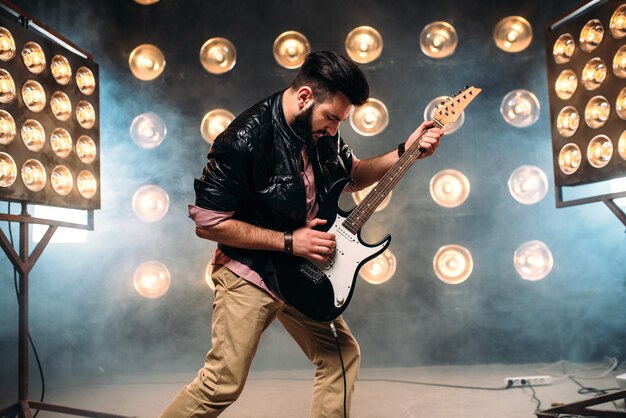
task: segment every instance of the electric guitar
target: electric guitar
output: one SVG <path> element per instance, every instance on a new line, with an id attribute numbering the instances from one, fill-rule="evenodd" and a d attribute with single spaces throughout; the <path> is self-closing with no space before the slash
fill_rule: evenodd
<path id="1" fill-rule="evenodd" d="M 274 270 L 270 285 L 283 299 L 287 303 L 309 318 L 320 322 L 331 321 L 340 315 L 347 307 L 352 297 L 359 270 L 368 261 L 382 253 L 390 244 L 391 236 L 387 235 L 383 240 L 375 244 L 369 244 L 362 241 L 360 230 L 379 205 L 422 153 L 418 139 L 389 170 L 359 205 L 349 212 L 342 211 L 337 205 L 339 197 L 349 180 L 343 179 L 335 183 L 329 191 L 324 204 L 320 206 L 317 218 L 324 219 L 328 222 L 315 229 L 336 234 L 336 252 L 325 262 L 311 262 L 305 258 L 279 253 L 273 253 Z M 481 89 L 466 86 L 455 95 L 441 102 L 435 109 L 434 122 L 440 128 L 456 121 L 468 104 L 480 93 Z"/>

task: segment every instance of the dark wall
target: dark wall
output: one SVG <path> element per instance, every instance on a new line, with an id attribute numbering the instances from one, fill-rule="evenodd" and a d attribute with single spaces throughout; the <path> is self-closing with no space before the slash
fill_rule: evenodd
<path id="1" fill-rule="evenodd" d="M 129 0 L 101 1 L 17 0 L 16 4 L 94 55 L 100 66 L 102 193 L 102 210 L 96 212 L 96 230 L 90 233 L 86 244 L 50 244 L 31 275 L 31 330 L 50 376 L 82 375 L 107 377 L 115 373 L 190 371 L 198 367 L 209 344 L 212 293 L 203 282 L 204 269 L 215 245 L 195 237 L 186 206 L 194 200 L 192 184 L 204 165 L 207 147 L 198 130 L 204 113 L 219 106 L 238 113 L 265 96 L 286 86 L 295 73 L 277 66 L 270 51 L 274 40 L 284 30 L 297 30 L 308 36 L 313 48 L 343 51 L 346 33 L 364 23 L 378 29 L 385 40 L 380 60 L 361 66 L 370 81 L 373 97 L 383 100 L 390 112 L 390 125 L 380 136 L 359 137 L 346 122 L 341 132 L 362 159 L 388 151 L 406 138 L 421 121 L 424 107 L 433 97 L 449 94 L 468 84 L 483 87 L 483 93 L 468 110 L 464 127 L 445 139 L 436 156 L 419 162 L 394 191 L 391 206 L 372 217 L 363 234 L 371 242 L 389 233 L 395 238 L 391 247 L 399 262 L 394 280 L 377 287 L 361 281 L 346 316 L 361 344 L 365 366 L 551 361 L 560 359 L 587 360 L 626 355 L 624 300 L 626 293 L 626 241 L 623 225 L 601 204 L 556 210 L 552 189 L 542 202 L 529 206 L 518 204 L 509 194 L 506 181 L 513 170 L 524 163 L 541 167 L 553 182 L 543 35 L 544 24 L 573 7 L 577 1 L 434 1 L 186 1 L 164 0 L 148 8 Z M 11 386 L 15 380 L 17 311 L 9 262 L 2 260 L 0 288 L 0 380 Z M 431 260 L 439 247 L 454 242 L 472 250 L 475 270 L 467 281 L 454 287 L 436 279 Z M 538 239 L 550 246 L 555 262 L 552 273 L 541 282 L 521 281 L 512 264 L 513 252 L 523 242 Z M 427 186 L 432 175 L 446 167 L 462 171 L 471 182 L 471 196 L 460 208 L 442 209 L 432 201 Z M 279 326 L 270 327 L 253 366 L 259 369 L 303 367 L 307 362 Z M 538 123 L 520 130 L 505 123 L 498 110 L 505 93 L 518 88 L 534 91 L 543 107 Z M 170 291 L 159 300 L 145 300 L 132 289 L 134 267 L 150 258 L 166 263 L 173 275 Z M 449 21 L 459 33 L 459 46 L 454 56 L 441 60 L 429 59 L 419 51 L 419 33 L 426 24 L 438 20 Z M 511 55 L 498 49 L 492 39 L 493 27 L 501 18 L 518 14 L 530 20 L 535 34 L 530 48 Z M 169 192 L 171 207 L 166 217 L 158 223 L 143 223 L 134 216 L 130 202 L 136 188 L 155 183 Z M 207 39 L 217 36 L 229 38 L 238 49 L 238 63 L 232 72 L 219 76 L 206 73 L 198 62 L 199 49 Z M 141 42 L 159 45 L 168 60 L 164 73 L 151 83 L 135 79 L 128 69 L 128 55 Z M 140 150 L 129 137 L 129 125 L 135 116 L 146 111 L 158 113 L 168 125 L 167 139 L 154 150 Z"/>

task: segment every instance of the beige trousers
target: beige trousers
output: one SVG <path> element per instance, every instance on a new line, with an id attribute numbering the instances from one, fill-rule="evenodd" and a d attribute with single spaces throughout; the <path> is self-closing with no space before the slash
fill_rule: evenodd
<path id="1" fill-rule="evenodd" d="M 293 308 L 278 301 L 262 290 L 236 275 L 225 267 L 215 268 L 212 278 L 216 286 L 212 323 L 212 347 L 207 354 L 204 366 L 193 381 L 181 390 L 162 413 L 161 418 L 204 417 L 215 417 L 236 400 L 242 391 L 262 333 L 276 317 L 316 367 L 310 415 L 315 418 L 328 417 L 343 417 L 344 387 L 341 365 L 336 343 L 328 323 L 321 323 L 308 319 Z M 360 363 L 359 346 L 342 317 L 334 320 L 340 342 L 346 377 L 347 389 L 346 407 L 349 417 L 350 403 Z"/>

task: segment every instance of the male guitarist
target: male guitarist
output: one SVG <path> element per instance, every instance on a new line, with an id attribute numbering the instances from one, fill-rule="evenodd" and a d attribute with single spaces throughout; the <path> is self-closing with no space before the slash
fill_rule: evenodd
<path id="1" fill-rule="evenodd" d="M 163 413 L 161 417 L 215 417 L 236 400 L 243 388 L 262 333 L 276 317 L 316 367 L 310 416 L 315 418 L 344 416 L 344 406 L 348 410 L 360 362 L 359 346 L 341 316 L 334 320 L 345 370 L 345 389 L 336 342 L 328 323 L 311 320 L 282 301 L 267 279 L 273 270 L 271 252 L 285 252 L 317 263 L 327 261 L 335 252 L 335 234 L 320 230 L 325 221 L 315 217 L 318 209 L 331 185 L 340 179 L 351 178 L 345 191 L 352 192 L 364 188 L 379 180 L 419 137 L 423 156 L 431 155 L 436 149 L 443 132 L 431 121 L 423 123 L 396 149 L 378 157 L 358 160 L 339 135 L 338 127 L 349 115 L 353 107 L 365 103 L 369 95 L 369 87 L 364 75 L 354 62 L 332 52 L 322 51 L 309 54 L 289 87 L 268 97 L 242 113 L 215 141 L 208 154 L 208 161 L 200 179 L 195 180 L 196 204 L 189 207 L 190 217 L 195 221 L 197 236 L 219 243 L 213 259 L 213 280 L 215 288 L 212 322 L 212 347 L 196 378 L 179 392 Z"/>

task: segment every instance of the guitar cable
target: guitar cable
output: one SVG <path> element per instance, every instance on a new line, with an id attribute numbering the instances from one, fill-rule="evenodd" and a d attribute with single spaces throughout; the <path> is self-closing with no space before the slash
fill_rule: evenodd
<path id="1" fill-rule="evenodd" d="M 344 418 L 348 417 L 347 416 L 347 404 L 346 406 L 347 398 L 347 388 L 345 370 L 344 364 L 337 332 L 333 321 L 330 321 L 330 327 L 336 342 L 337 347 L 339 355 L 342 370 L 343 380 L 344 391 L 343 404 L 343 414 Z"/>

